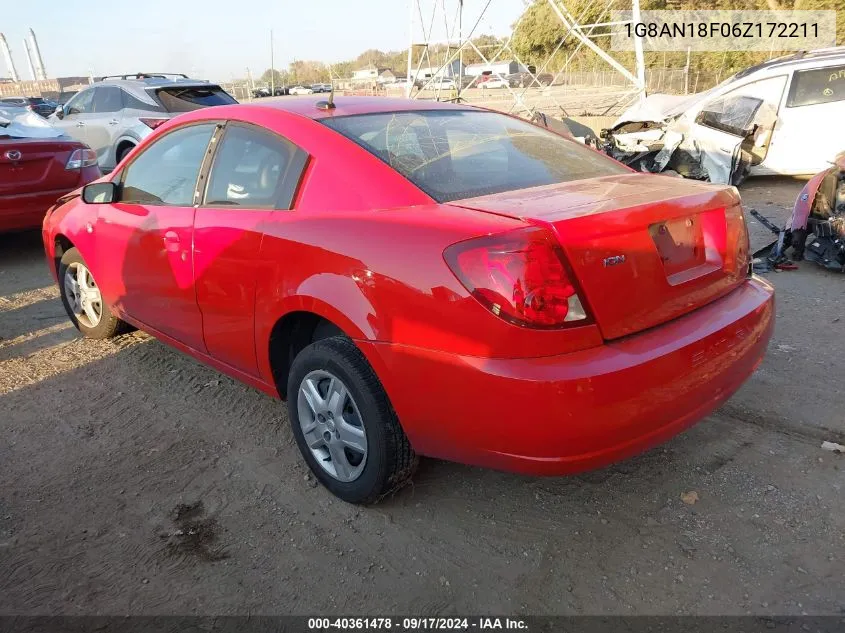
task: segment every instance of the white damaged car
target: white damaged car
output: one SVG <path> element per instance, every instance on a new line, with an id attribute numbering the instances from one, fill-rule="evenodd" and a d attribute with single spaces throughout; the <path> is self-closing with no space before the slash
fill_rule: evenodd
<path id="1" fill-rule="evenodd" d="M 673 172 L 686 177 L 736 185 L 750 175 L 804 175 L 816 173 L 826 168 L 842 148 L 845 132 L 842 125 L 845 120 L 845 46 L 773 59 L 740 72 L 706 92 L 682 96 L 655 94 L 625 112 L 610 129 L 602 131 L 603 149 L 610 155 L 636 169 L 647 172 Z"/>

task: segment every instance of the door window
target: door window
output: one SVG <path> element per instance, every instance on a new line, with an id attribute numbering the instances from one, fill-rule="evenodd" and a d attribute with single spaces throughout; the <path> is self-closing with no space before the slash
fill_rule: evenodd
<path id="1" fill-rule="evenodd" d="M 81 92 L 72 98 L 66 105 L 66 112 L 68 115 L 83 114 L 93 112 L 92 106 L 95 89 L 89 89 Z"/>
<path id="2" fill-rule="evenodd" d="M 829 103 L 845 100 L 845 66 L 837 66 L 810 70 L 795 71 L 786 107 L 796 107 Z"/>
<path id="3" fill-rule="evenodd" d="M 210 175 L 204 204 L 208 206 L 219 205 L 254 208 L 290 208 L 294 191 L 304 164 L 304 152 L 288 141 L 250 126 L 235 124 L 229 124 L 215 156 Z"/>
<path id="4" fill-rule="evenodd" d="M 217 125 L 212 123 L 184 127 L 165 135 L 143 151 L 128 167 L 123 176 L 121 202 L 140 204 L 171 206 L 193 206 L 198 175 L 211 137 Z"/>
<path id="5" fill-rule="evenodd" d="M 95 89 L 95 93 L 93 103 L 93 111 L 97 113 L 114 113 L 119 111 L 123 108 L 122 95 L 120 88 L 112 86 L 103 86 Z"/>
<path id="6" fill-rule="evenodd" d="M 742 95 L 735 95 L 718 99 L 710 103 L 701 111 L 696 120 L 697 123 L 737 136 L 744 137 L 751 131 L 754 118 L 762 102 L 760 99 Z"/>

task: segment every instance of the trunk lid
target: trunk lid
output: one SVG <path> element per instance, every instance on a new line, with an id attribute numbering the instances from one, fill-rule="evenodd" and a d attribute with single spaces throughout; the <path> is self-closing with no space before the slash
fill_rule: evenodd
<path id="1" fill-rule="evenodd" d="M 72 152 L 83 147 L 77 142 L 69 139 L 53 138 L 42 139 L 34 138 L 13 138 L 0 136 L 0 196 L 5 195 L 33 193 L 73 188 L 79 182 L 79 171 L 64 169 Z"/>
<path id="2" fill-rule="evenodd" d="M 546 225 L 554 230 L 583 291 L 585 299 L 605 339 L 614 339 L 655 326 L 680 316 L 723 296 L 742 283 L 747 274 L 748 260 L 747 234 L 739 197 L 735 189 L 660 175 L 628 174 L 566 183 L 481 197 L 452 203 L 460 206 L 521 219 L 534 224 Z"/>

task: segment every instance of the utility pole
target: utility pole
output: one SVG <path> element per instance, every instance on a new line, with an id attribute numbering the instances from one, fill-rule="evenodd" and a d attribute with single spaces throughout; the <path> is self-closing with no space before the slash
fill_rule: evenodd
<path id="1" fill-rule="evenodd" d="M 270 57 L 271 65 L 270 63 L 271 71 L 271 96 L 275 96 L 275 80 L 274 57 L 274 51 L 273 32 L 271 28 L 270 33 Z"/>
<path id="2" fill-rule="evenodd" d="M 414 9 L 416 8 L 418 0 L 409 0 L 410 10 L 409 39 L 408 58 L 407 65 L 406 98 L 410 98 L 413 89 L 412 76 L 412 61 L 414 45 L 414 22 L 415 16 Z"/>
<path id="3" fill-rule="evenodd" d="M 457 102 L 462 102 L 463 69 L 463 37 L 462 26 L 463 0 L 459 0 L 458 19 L 458 43 L 460 47 L 459 52 L 459 67 L 457 87 Z"/>

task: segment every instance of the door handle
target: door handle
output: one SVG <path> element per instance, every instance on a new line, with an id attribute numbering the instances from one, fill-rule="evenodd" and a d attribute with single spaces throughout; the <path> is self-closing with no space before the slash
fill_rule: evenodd
<path id="1" fill-rule="evenodd" d="M 179 251 L 180 239 L 177 233 L 173 231 L 167 231 L 164 235 L 163 239 L 166 251 L 174 252 Z"/>
<path id="2" fill-rule="evenodd" d="M 116 125 L 120 122 L 118 120 L 112 119 L 114 120 L 109 121 L 109 125 Z"/>
<path id="3" fill-rule="evenodd" d="M 80 122 L 82 121 L 78 122 L 77 121 L 76 127 L 84 127 L 84 122 Z"/>

